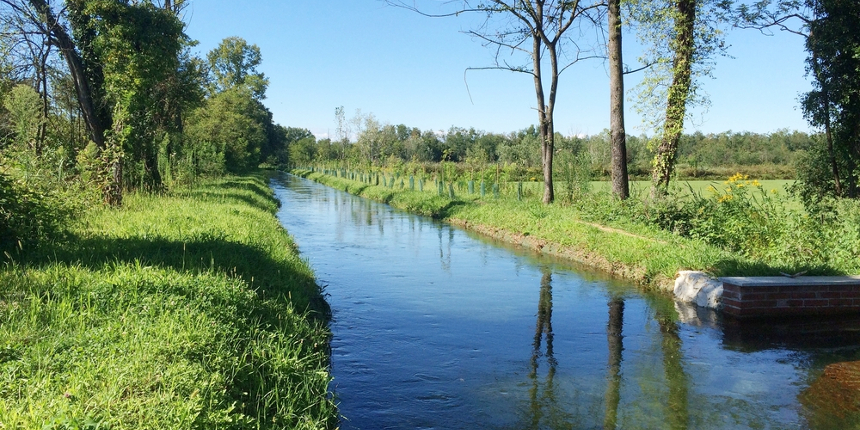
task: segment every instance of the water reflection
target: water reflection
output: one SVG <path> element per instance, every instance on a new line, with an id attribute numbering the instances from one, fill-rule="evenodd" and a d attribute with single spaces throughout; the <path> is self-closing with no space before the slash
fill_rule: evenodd
<path id="1" fill-rule="evenodd" d="M 608 374 L 605 401 L 606 402 L 603 429 L 615 429 L 617 425 L 618 410 L 621 396 L 621 368 L 623 345 L 623 339 L 622 332 L 623 324 L 624 302 L 623 298 L 614 295 L 608 303 L 609 312 L 607 326 L 607 337 L 609 353 Z"/>
<path id="2" fill-rule="evenodd" d="M 544 265 L 541 269 L 541 276 L 537 314 L 537 319 L 532 347 L 530 372 L 528 376 L 531 381 L 531 387 L 529 391 L 530 407 L 530 416 L 527 425 L 522 428 L 533 429 L 548 428 L 552 429 L 563 428 L 570 428 L 571 417 L 564 406 L 564 396 L 555 383 L 556 370 L 558 365 L 554 352 L 553 345 L 554 337 L 552 323 L 553 300 L 552 285 L 552 271 L 550 267 Z M 547 367 L 546 374 L 541 377 L 538 371 L 543 360 Z"/>
<path id="3" fill-rule="evenodd" d="M 835 421 L 823 393 L 834 391 L 815 384 L 828 364 L 860 359 L 860 320 L 775 322 L 738 324 L 701 309 L 685 307 L 663 297 L 642 293 L 634 287 L 522 249 L 493 242 L 453 228 L 297 179 L 289 179 L 275 189 L 283 203 L 279 216 L 327 289 L 334 312 L 332 350 L 334 386 L 345 417 L 342 429 L 411 428 L 565 429 L 736 428 L 835 428 L 855 425 L 854 413 Z"/>
<path id="4" fill-rule="evenodd" d="M 669 392 L 666 412 L 668 427 L 674 429 L 687 429 L 689 417 L 688 408 L 688 387 L 689 381 L 683 366 L 682 342 L 679 333 L 679 326 L 676 320 L 677 316 L 659 312 L 656 315 L 662 337 L 663 365 Z"/>

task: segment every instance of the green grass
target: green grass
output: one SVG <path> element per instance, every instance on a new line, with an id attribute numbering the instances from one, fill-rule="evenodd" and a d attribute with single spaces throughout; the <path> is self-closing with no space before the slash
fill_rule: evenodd
<path id="1" fill-rule="evenodd" d="M 65 238 L 13 256 L 0 273 L 0 419 L 0 428 L 94 429 L 245 428 L 333 428 L 336 424 L 336 409 L 329 395 L 327 308 L 313 274 L 273 215 L 277 205 L 262 176 L 217 179 L 165 196 L 129 194 L 122 209 L 96 208 L 74 222 Z"/>
<path id="2" fill-rule="evenodd" d="M 676 209 L 642 207 L 647 191 L 647 182 L 634 182 L 634 199 L 624 203 L 616 202 L 608 193 L 609 183 L 592 183 L 591 192 L 577 198 L 576 204 L 556 204 L 547 206 L 540 203 L 542 182 L 523 183 L 523 201 L 517 200 L 517 183 L 502 184 L 499 199 L 495 198 L 489 190 L 483 199 L 479 194 L 468 194 L 461 183 L 452 201 L 445 192 L 441 197 L 432 182 L 421 192 L 405 189 L 376 186 L 316 172 L 295 171 L 300 175 L 342 190 L 387 203 L 401 209 L 435 217 L 512 242 L 545 252 L 575 260 L 633 281 L 647 288 L 668 289 L 678 270 L 702 270 L 717 276 L 777 275 L 781 272 L 792 273 L 806 271 L 810 274 L 840 274 L 860 270 L 856 261 L 844 258 L 829 258 L 837 252 L 818 252 L 823 245 L 819 242 L 812 244 L 818 251 L 809 248 L 810 242 L 805 239 L 788 238 L 782 249 L 770 250 L 770 254 L 753 257 L 700 240 L 672 233 L 642 219 L 644 211 L 659 217 L 659 209 L 668 214 L 676 214 Z M 708 187 L 726 185 L 720 181 L 695 181 L 676 187 L 675 194 L 689 196 L 691 192 L 710 198 Z M 783 190 L 792 181 L 760 181 L 765 192 L 775 189 Z M 790 209 L 797 206 L 788 198 L 776 200 Z M 564 191 L 560 185 L 556 191 L 558 198 Z"/>
<path id="3" fill-rule="evenodd" d="M 673 190 L 677 193 L 684 195 L 688 195 L 692 192 L 704 196 L 710 195 L 712 187 L 722 191 L 726 186 L 724 180 L 681 180 L 672 182 Z M 651 185 L 651 181 L 630 181 L 630 188 L 631 196 L 642 199 L 646 198 L 649 194 Z M 787 187 L 796 181 L 791 180 L 761 180 L 759 182 L 766 191 L 774 190 L 783 194 L 787 193 Z M 529 196 L 538 201 L 543 192 L 543 182 L 524 182 L 523 186 Z M 591 181 L 589 184 L 591 192 L 611 192 L 611 183 L 608 181 Z M 563 186 L 557 183 L 557 193 L 561 191 Z"/>

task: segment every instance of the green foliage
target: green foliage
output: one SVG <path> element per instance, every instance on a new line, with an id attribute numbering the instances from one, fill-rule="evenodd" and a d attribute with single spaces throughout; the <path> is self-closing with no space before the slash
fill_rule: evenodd
<path id="1" fill-rule="evenodd" d="M 257 66 L 261 65 L 262 59 L 260 49 L 255 45 L 249 45 L 244 39 L 237 37 L 227 37 L 217 47 L 208 53 L 207 57 L 212 75 L 213 94 L 241 87 L 249 90 L 256 100 L 261 100 L 265 98 L 265 92 L 268 85 L 268 80 L 263 73 L 257 71 Z"/>
<path id="2" fill-rule="evenodd" d="M 6 260 L 25 248 L 29 249 L 40 241 L 55 238 L 62 231 L 61 226 L 70 219 L 71 212 L 53 195 L 28 186 L 24 181 L 14 180 L 0 171 L 0 260 Z"/>
<path id="3" fill-rule="evenodd" d="M 156 161 L 158 140 L 156 134 L 158 126 L 155 122 L 163 95 L 157 91 L 161 84 L 174 76 L 179 66 L 179 57 L 182 47 L 183 25 L 172 12 L 148 3 L 130 3 L 114 0 L 91 0 L 86 2 L 80 13 L 89 17 L 86 28 L 92 34 L 90 50 L 97 59 L 103 73 L 105 102 L 111 106 L 112 130 L 108 136 L 111 152 L 121 158 L 128 157 L 129 166 L 124 171 L 127 186 L 140 184 L 149 189 L 159 189 L 162 184 Z"/>
<path id="4" fill-rule="evenodd" d="M 312 137 L 305 137 L 289 145 L 289 158 L 292 164 L 299 166 L 308 166 L 316 159 L 316 140 Z"/>
<path id="5" fill-rule="evenodd" d="M 189 147 L 185 150 L 194 160 L 194 165 L 201 174 L 219 174 L 224 171 L 233 172 L 243 172 L 255 168 L 260 161 L 261 148 L 267 143 L 266 124 L 269 115 L 247 89 L 233 88 L 213 96 L 200 108 L 195 111 L 189 119 L 186 131 Z"/>
<path id="6" fill-rule="evenodd" d="M 39 133 L 39 129 L 45 120 L 42 116 L 41 109 L 41 100 L 39 94 L 31 86 L 21 84 L 14 87 L 3 100 L 3 104 L 7 111 L 15 137 L 14 141 L 18 146 L 22 148 L 26 146 L 35 147 L 35 141 Z"/>
<path id="7" fill-rule="evenodd" d="M 336 410 L 326 391 L 329 382 L 327 344 L 330 334 L 324 323 L 327 312 L 309 267 L 298 256 L 296 248 L 272 214 L 277 205 L 263 179 L 230 177 L 166 196 L 129 195 L 123 210 L 98 208 L 75 223 L 71 238 L 28 254 L 0 271 L 0 380 L 0 422 L 11 428 L 108 428 L 117 429 L 208 428 L 313 429 L 335 427 Z"/>
<path id="8" fill-rule="evenodd" d="M 559 182 L 562 186 L 561 201 L 569 203 L 578 199 L 590 191 L 591 171 L 591 161 L 590 154 L 584 151 L 574 152 L 566 151 L 558 154 L 554 159 L 554 163 L 558 166 L 554 171 L 557 172 Z"/>
<path id="9" fill-rule="evenodd" d="M 860 25 L 860 6 L 857 2 L 836 0 L 808 0 L 805 5 L 811 10 L 814 17 L 808 25 L 809 35 L 806 40 L 808 72 L 813 79 L 813 90 L 803 96 L 802 103 L 805 116 L 811 125 L 824 129 L 828 139 L 820 142 L 826 149 L 829 159 L 825 161 L 819 157 L 814 161 L 823 162 L 831 169 L 830 175 L 832 181 L 808 181 L 805 187 L 811 189 L 817 188 L 819 194 L 841 195 L 853 198 L 860 198 L 860 122 L 860 58 L 860 36 L 856 30 Z M 803 175 L 806 180 L 814 178 L 813 171 L 821 168 L 817 166 L 803 166 L 811 171 Z"/>

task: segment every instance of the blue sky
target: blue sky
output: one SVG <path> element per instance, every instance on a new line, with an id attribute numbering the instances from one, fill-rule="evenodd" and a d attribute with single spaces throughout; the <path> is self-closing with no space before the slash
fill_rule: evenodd
<path id="1" fill-rule="evenodd" d="M 261 48 L 263 62 L 260 68 L 270 80 L 266 104 L 273 113 L 275 121 L 283 125 L 309 129 L 320 138 L 335 134 L 335 108 L 343 105 L 349 118 L 359 109 L 365 114 L 372 113 L 379 121 L 430 130 L 447 130 L 450 126 L 471 127 L 489 132 L 506 133 L 524 128 L 537 122 L 533 81 L 527 75 L 501 71 L 470 71 L 464 76 L 466 68 L 491 65 L 492 52 L 461 31 L 473 28 L 475 18 L 465 17 L 434 19 L 385 5 L 381 0 L 329 0 L 325 1 L 259 0 L 240 2 L 221 0 L 193 0 L 186 12 L 187 34 L 200 42 L 197 48 L 202 56 L 226 37 L 238 36 Z M 696 111 L 686 131 L 719 132 L 728 130 L 767 133 L 783 128 L 809 131 L 799 108 L 798 96 L 811 88 L 804 74 L 803 38 L 781 32 L 767 37 L 753 30 L 732 30 L 727 36 L 731 58 L 719 58 L 713 78 L 702 82 L 713 103 L 707 112 Z M 595 134 L 608 127 L 608 78 L 604 61 L 593 60 L 576 64 L 561 75 L 555 118 L 556 130 L 564 134 Z M 627 81 L 626 125 L 629 134 L 644 132 L 629 95 L 640 75 L 629 75 Z M 625 62 L 634 66 L 638 48 L 632 35 L 625 35 Z"/>

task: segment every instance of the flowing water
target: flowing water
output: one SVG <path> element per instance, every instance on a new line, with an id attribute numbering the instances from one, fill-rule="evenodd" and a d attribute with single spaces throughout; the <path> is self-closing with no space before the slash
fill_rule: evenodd
<path id="1" fill-rule="evenodd" d="M 860 360 L 860 323 L 856 318 L 839 322 L 801 321 L 743 324 L 721 320 L 718 315 L 677 304 L 663 297 L 639 292 L 635 287 L 576 266 L 505 245 L 424 217 L 415 216 L 287 174 L 271 182 L 282 205 L 278 216 L 312 266 L 332 308 L 332 385 L 345 429 L 478 429 L 833 428 L 858 427 L 857 398 L 820 383 L 824 367 L 835 362 Z"/>

